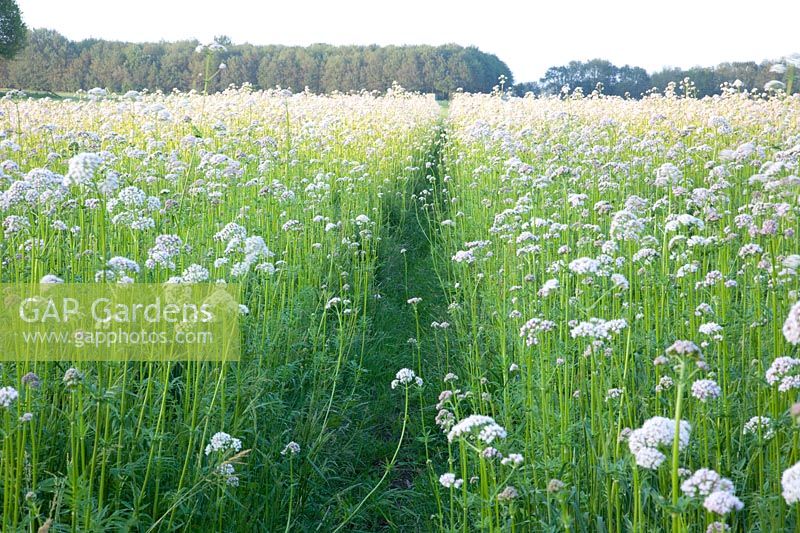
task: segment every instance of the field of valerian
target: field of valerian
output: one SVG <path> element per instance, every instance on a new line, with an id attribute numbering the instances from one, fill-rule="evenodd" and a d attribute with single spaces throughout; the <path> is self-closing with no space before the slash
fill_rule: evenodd
<path id="1" fill-rule="evenodd" d="M 800 99 L 726 91 L 720 97 L 698 100 L 673 89 L 638 101 L 603 97 L 515 98 L 504 95 L 457 95 L 445 114 L 434 100 L 395 88 L 383 96 L 259 92 L 244 88 L 210 96 L 191 93 L 110 95 L 97 90 L 66 101 L 35 100 L 13 93 L 0 102 L 0 216 L 2 223 L 0 281 L 20 283 L 185 284 L 222 283 L 238 287 L 242 354 L 240 361 L 33 361 L 8 353 L 0 370 L 0 493 L 3 531 L 693 531 L 790 531 L 800 528 L 800 306 L 798 299 L 800 259 Z"/>

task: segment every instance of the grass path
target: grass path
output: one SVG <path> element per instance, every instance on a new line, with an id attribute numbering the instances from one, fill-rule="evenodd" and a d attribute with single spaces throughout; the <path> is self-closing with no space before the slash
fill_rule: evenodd
<path id="1" fill-rule="evenodd" d="M 379 250 L 379 265 L 375 274 L 376 289 L 379 296 L 369 310 L 370 336 L 364 362 L 366 377 L 361 385 L 371 401 L 364 406 L 369 431 L 364 441 L 365 476 L 352 487 L 340 512 L 353 508 L 379 480 L 396 445 L 402 424 L 403 393 L 388 387 L 398 369 L 408 367 L 422 376 L 427 385 L 421 392 L 412 394 L 407 435 L 397 462 L 384 484 L 362 508 L 350 526 L 357 531 L 393 530 L 424 531 L 431 528 L 430 515 L 437 511 L 435 502 L 430 500 L 431 482 L 437 482 L 438 476 L 423 458 L 432 456 L 434 446 L 425 444 L 436 438 L 438 429 L 433 425 L 436 384 L 446 370 L 434 338 L 420 332 L 429 330 L 431 322 L 444 320 L 447 315 L 447 299 L 433 266 L 430 232 L 435 226 L 429 219 L 429 212 L 421 202 L 409 199 L 425 197 L 432 181 L 438 179 L 439 163 L 438 145 L 434 141 L 426 161 L 421 161 L 404 199 L 388 198 L 384 208 L 388 221 Z M 407 303 L 410 298 L 422 298 L 417 306 Z"/>

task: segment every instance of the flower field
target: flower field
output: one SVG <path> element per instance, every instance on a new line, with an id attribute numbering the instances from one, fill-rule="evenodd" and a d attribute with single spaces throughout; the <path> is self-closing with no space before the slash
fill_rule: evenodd
<path id="1" fill-rule="evenodd" d="M 109 95 L 97 90 L 63 102 L 9 95 L 0 102 L 0 283 L 228 284 L 238 291 L 242 354 L 239 361 L 30 361 L 22 354 L 4 354 L 0 375 L 0 488 L 3 530 L 38 531 L 255 531 L 785 531 L 800 528 L 800 371 L 799 236 L 800 99 L 727 90 L 722 96 L 697 100 L 671 90 L 636 101 L 597 95 L 541 98 L 459 94 L 444 111 L 435 100 L 395 87 L 382 97 L 370 93 L 322 96 L 240 88 L 209 96 L 192 93 Z"/>
<path id="2" fill-rule="evenodd" d="M 461 97 L 452 104 L 448 143 L 444 159 L 447 174 L 433 194 L 440 254 L 437 264 L 446 279 L 459 380 L 443 388 L 444 429 L 467 413 L 490 414 L 508 433 L 499 452 L 520 452 L 526 461 L 512 469 L 460 439 L 450 443 L 448 456 L 453 472 L 466 481 L 477 474 L 479 482 L 455 494 L 444 522 L 447 528 L 470 522 L 497 529 L 520 529 L 721 531 L 726 529 L 780 531 L 796 528 L 797 477 L 781 474 L 798 460 L 797 428 L 790 415 L 796 381 L 799 306 L 785 319 L 797 295 L 798 239 L 798 102 L 756 99 L 733 91 L 716 100 L 653 96 L 638 102 L 618 99 L 514 100 L 476 96 Z M 495 507 L 509 483 L 519 495 L 500 513 Z"/>

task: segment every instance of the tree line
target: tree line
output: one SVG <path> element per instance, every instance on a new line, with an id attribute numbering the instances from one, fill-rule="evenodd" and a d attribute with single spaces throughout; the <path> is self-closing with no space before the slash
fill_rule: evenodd
<path id="1" fill-rule="evenodd" d="M 384 91 L 395 81 L 408 90 L 437 94 L 440 99 L 459 89 L 469 92 L 490 92 L 502 74 L 510 83 L 514 80 L 508 66 L 495 55 L 483 52 L 476 48 L 451 44 L 440 46 L 336 46 L 317 44 L 306 47 L 270 45 L 231 44 L 229 38 L 219 37 L 226 50 L 213 53 L 214 70 L 222 63 L 226 66 L 211 81 L 208 91 L 219 91 L 231 84 L 240 85 L 247 82 L 258 88 L 272 88 L 278 85 L 298 92 L 307 88 L 316 93 L 367 89 Z M 28 32 L 26 46 L 11 60 L 0 59 L 0 86 L 34 90 L 70 92 L 97 86 L 119 92 L 144 89 L 169 91 L 175 88 L 184 91 L 203 88 L 206 55 L 196 52 L 198 41 L 135 43 L 89 39 L 73 42 L 53 30 L 36 29 Z"/>
<path id="2" fill-rule="evenodd" d="M 722 84 L 739 81 L 741 90 L 762 90 L 769 81 L 782 79 L 781 73 L 774 71 L 772 62 L 729 62 L 710 67 L 666 68 L 652 74 L 640 67 L 626 65 L 619 67 L 606 60 L 572 61 L 566 65 L 550 67 L 539 81 L 513 84 L 512 74 L 507 65 L 495 55 L 483 52 L 477 48 L 451 44 L 440 46 L 337 46 L 318 44 L 305 47 L 273 45 L 232 44 L 226 36 L 215 39 L 225 47 L 212 54 L 214 75 L 208 82 L 208 91 L 219 91 L 232 84 L 250 83 L 257 88 L 281 87 L 301 91 L 307 88 L 316 93 L 368 90 L 383 91 L 395 82 L 409 90 L 436 94 L 438 98 L 446 98 L 459 89 L 469 92 L 491 92 L 502 75 L 515 94 L 558 94 L 566 87 L 571 92 L 577 89 L 588 95 L 600 86 L 604 94 L 637 98 L 654 89 L 663 90 L 671 83 L 691 79 L 693 95 L 701 97 L 720 93 Z M 0 32 L 0 86 L 42 91 L 69 92 L 100 86 L 120 93 L 129 90 L 202 90 L 206 82 L 207 48 L 198 54 L 198 41 L 135 43 L 90 39 L 73 42 L 52 29 L 27 30 L 17 15 L 3 16 Z"/>
<path id="3" fill-rule="evenodd" d="M 724 83 L 732 84 L 739 80 L 741 90 L 762 90 L 769 81 L 782 79 L 782 74 L 771 71 L 775 62 L 725 62 L 712 67 L 695 67 L 687 69 L 673 68 L 666 68 L 651 74 L 640 67 L 626 65 L 619 67 L 606 60 L 595 59 L 590 61 L 573 61 L 566 65 L 551 67 L 538 82 L 519 83 L 514 88 L 515 92 L 520 95 L 529 92 L 536 94 L 559 94 L 565 86 L 571 92 L 578 88 L 586 95 L 592 93 L 601 83 L 603 94 L 638 98 L 654 88 L 662 91 L 672 82 L 679 83 L 686 78 L 690 79 L 693 86 L 694 96 L 700 97 L 719 94 Z"/>

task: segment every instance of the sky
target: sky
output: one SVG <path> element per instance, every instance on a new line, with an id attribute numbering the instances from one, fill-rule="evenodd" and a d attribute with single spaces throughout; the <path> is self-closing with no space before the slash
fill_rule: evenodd
<path id="1" fill-rule="evenodd" d="M 446 44 L 472 45 L 497 56 L 509 66 L 517 82 L 538 80 L 548 67 L 565 64 L 572 60 L 607 59 L 618 65 L 642 66 L 650 72 L 666 67 L 712 66 L 719 62 L 776 59 L 800 50 L 796 26 L 800 16 L 800 0 L 779 0 L 757 2 L 738 0 L 595 0 L 504 1 L 376 0 L 270 0 L 17 0 L 26 23 L 31 28 L 50 28 L 75 41 L 91 37 L 136 42 L 196 39 L 207 43 L 216 35 L 228 35 L 234 43 L 304 45 L 315 43 L 344 44 Z"/>

